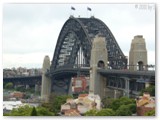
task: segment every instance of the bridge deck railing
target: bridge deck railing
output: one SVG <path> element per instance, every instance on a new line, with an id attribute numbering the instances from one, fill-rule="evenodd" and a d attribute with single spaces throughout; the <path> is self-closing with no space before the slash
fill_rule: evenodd
<path id="1" fill-rule="evenodd" d="M 65 64 L 67 65 L 59 66 L 55 69 L 68 68 L 79 68 L 86 67 L 90 67 L 90 65 L 88 64 L 73 64 L 75 65 L 71 64 Z"/>

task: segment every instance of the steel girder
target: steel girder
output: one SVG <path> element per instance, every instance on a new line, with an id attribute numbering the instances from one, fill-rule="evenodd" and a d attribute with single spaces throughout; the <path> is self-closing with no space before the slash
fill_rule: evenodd
<path id="1" fill-rule="evenodd" d="M 89 18 L 91 19 L 83 18 L 79 18 L 83 23 L 84 24 L 86 29 L 87 29 L 88 34 L 91 38 L 92 41 L 94 37 L 97 33 L 101 33 L 106 39 L 105 39 L 107 44 L 106 45 L 107 50 L 108 52 L 108 56 L 109 66 L 113 69 L 123 69 L 127 68 L 127 60 L 126 55 L 125 57 L 119 46 L 111 31 L 109 29 L 102 21 L 96 18 Z"/>
<path id="2" fill-rule="evenodd" d="M 123 77 L 117 76 L 110 76 L 109 78 L 108 76 L 106 87 L 111 87 L 117 89 L 125 90 L 126 88 L 125 79 Z M 140 78 L 128 78 L 130 79 L 129 82 L 129 90 L 132 91 L 140 91 L 145 88 L 145 83 L 136 82 L 138 81 L 136 80 Z"/>
<path id="3" fill-rule="evenodd" d="M 70 17 L 65 23 L 63 26 L 59 35 L 54 54 L 52 61 L 51 68 L 51 75 L 54 70 L 60 67 L 65 67 L 65 66 L 69 67 L 73 67 L 76 63 L 76 59 L 78 58 L 78 52 L 80 48 L 82 49 L 84 62 L 83 61 L 84 66 L 88 66 L 90 63 L 91 50 L 92 42 L 93 38 L 99 33 L 100 33 L 105 37 L 106 41 L 106 47 L 108 51 L 108 55 L 109 65 L 112 69 L 123 69 L 127 67 L 127 59 L 124 55 L 115 39 L 113 35 L 107 26 L 100 20 L 96 18 L 78 18 Z"/>

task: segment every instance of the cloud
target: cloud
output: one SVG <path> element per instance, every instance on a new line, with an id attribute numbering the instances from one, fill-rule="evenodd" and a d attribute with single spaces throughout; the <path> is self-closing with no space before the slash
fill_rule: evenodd
<path id="1" fill-rule="evenodd" d="M 130 49 L 130 45 L 134 36 L 139 35 L 143 35 L 144 40 L 145 39 L 147 50 L 151 51 L 155 51 L 155 32 L 154 25 L 150 24 L 148 25 L 142 25 L 138 27 L 136 25 L 124 26 L 124 27 L 111 31 L 114 33 L 114 37 L 115 36 L 118 43 L 122 50 L 123 51 L 128 51 Z"/>
<path id="2" fill-rule="evenodd" d="M 6 53 L 28 53 L 36 51 L 36 52 L 53 51 L 57 41 L 60 30 L 62 26 L 62 22 L 57 21 L 53 21 L 57 23 L 55 26 L 55 23 L 49 23 L 51 24 L 46 23 L 38 25 L 28 25 L 22 24 L 21 27 L 15 27 L 18 26 L 16 23 L 13 25 L 5 25 L 4 27 L 3 44 L 4 47 L 3 52 Z"/>
<path id="3" fill-rule="evenodd" d="M 29 58 L 36 57 L 36 53 L 51 53 L 53 55 L 58 37 L 61 29 L 63 25 L 70 15 L 74 15 L 76 17 L 80 16 L 81 17 L 88 17 L 92 15 L 102 20 L 109 28 L 113 34 L 117 41 L 120 47 L 123 52 L 129 52 L 131 41 L 135 35 L 141 35 L 145 38 L 148 51 L 155 52 L 155 10 L 142 10 L 135 8 L 135 4 L 4 4 L 3 9 L 3 54 L 5 59 L 4 66 L 9 66 L 19 63 L 18 56 L 28 55 L 26 57 L 32 56 Z M 73 11 L 69 8 L 73 5 L 77 10 Z M 6 59 L 14 58 L 16 60 L 13 62 Z M 89 7 L 93 10 L 91 12 L 87 11 L 87 7 Z M 27 60 L 23 59 L 23 64 L 28 64 Z M 40 62 L 36 61 L 38 62 L 34 64 L 40 64 Z M 34 53 L 34 56 L 31 55 Z"/>
<path id="4" fill-rule="evenodd" d="M 36 53 L 20 54 L 3 54 L 3 65 L 5 65 L 5 67 L 9 68 L 13 67 L 17 67 L 16 68 L 21 66 L 22 67 L 37 68 L 35 67 L 41 68 L 43 63 L 44 56 L 48 55 L 50 58 L 51 61 L 53 57 L 53 53 L 45 52 L 38 52 Z"/>

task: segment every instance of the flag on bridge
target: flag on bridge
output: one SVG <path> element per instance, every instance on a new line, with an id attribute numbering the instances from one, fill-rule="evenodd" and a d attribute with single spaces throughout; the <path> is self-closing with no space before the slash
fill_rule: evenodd
<path id="1" fill-rule="evenodd" d="M 75 10 L 75 8 L 71 6 L 71 10 Z"/>
<path id="2" fill-rule="evenodd" d="M 87 10 L 91 11 L 91 8 L 87 7 Z"/>

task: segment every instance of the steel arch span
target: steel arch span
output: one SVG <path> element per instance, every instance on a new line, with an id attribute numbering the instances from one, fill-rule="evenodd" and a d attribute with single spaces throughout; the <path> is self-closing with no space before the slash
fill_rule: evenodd
<path id="1" fill-rule="evenodd" d="M 85 66 L 89 66 L 90 62 L 90 54 L 92 43 L 93 38 L 99 33 L 100 33 L 105 37 L 107 45 L 106 46 L 108 53 L 109 66 L 113 69 L 123 69 L 127 67 L 127 59 L 126 57 L 121 50 L 112 33 L 106 25 L 102 21 L 98 19 L 93 17 L 89 18 L 78 18 L 70 17 L 65 23 L 63 26 L 59 35 L 51 65 L 51 72 L 60 67 L 63 67 L 67 65 L 71 67 L 72 67 L 77 64 L 81 64 Z"/>
<path id="2" fill-rule="evenodd" d="M 64 23 L 64 24 L 60 32 L 56 46 L 50 69 L 50 74 L 53 80 L 54 78 L 54 71 L 57 69 L 62 69 L 62 73 L 63 72 L 63 68 L 74 68 L 80 66 L 85 66 L 89 67 L 90 65 L 90 60 L 92 43 L 93 39 L 97 34 L 101 34 L 105 38 L 106 42 L 106 47 L 108 51 L 108 66 L 112 68 L 113 69 L 123 69 L 127 68 L 127 59 L 120 48 L 115 38 L 110 30 L 105 24 L 105 23 L 98 19 L 93 17 L 89 18 L 76 18 L 72 16 Z M 69 83 L 71 82 L 66 82 Z"/>

